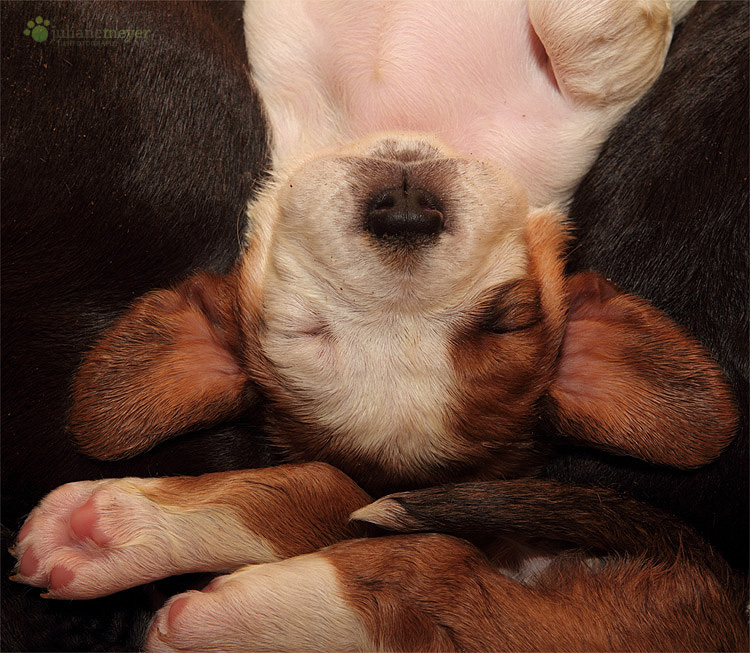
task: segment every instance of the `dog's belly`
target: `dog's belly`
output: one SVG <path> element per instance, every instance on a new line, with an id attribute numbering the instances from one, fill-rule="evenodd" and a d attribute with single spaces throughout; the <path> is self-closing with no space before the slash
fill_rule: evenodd
<path id="1" fill-rule="evenodd" d="M 535 40 L 523 1 L 466 4 L 456 1 L 432 5 L 429 13 L 415 3 L 351 5 L 354 20 L 342 20 L 339 16 L 316 10 L 314 22 L 332 38 L 320 55 L 323 65 L 329 72 L 328 82 L 332 99 L 351 136 L 358 137 L 373 131 L 396 129 L 431 132 L 459 147 L 478 155 L 495 145 L 486 141 L 494 125 L 506 132 L 524 129 L 527 119 L 548 123 L 567 108 L 541 58 L 534 50 Z"/>
<path id="2" fill-rule="evenodd" d="M 275 163 L 319 149 L 339 145 L 377 131 L 403 130 L 433 133 L 466 155 L 500 161 L 521 177 L 534 205 L 565 199 L 572 184 L 590 162 L 592 139 L 580 137 L 601 115 L 562 96 L 543 47 L 531 25 L 525 0 L 505 0 L 501 2 L 471 2 L 453 0 L 425 3 L 412 0 L 385 3 L 374 0 L 341 3 L 315 0 L 303 2 L 248 3 L 244 14 L 251 65 L 272 126 Z"/>

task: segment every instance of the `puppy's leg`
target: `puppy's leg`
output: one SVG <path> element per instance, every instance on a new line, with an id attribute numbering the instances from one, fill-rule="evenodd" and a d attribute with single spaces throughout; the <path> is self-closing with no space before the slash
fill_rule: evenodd
<path id="1" fill-rule="evenodd" d="M 355 607 L 348 603 L 335 566 L 324 555 L 313 553 L 279 562 L 246 567 L 229 575 L 218 577 L 202 591 L 193 591 L 173 597 L 157 614 L 147 637 L 146 650 L 153 651 L 218 650 L 227 652 L 266 651 L 375 651 L 376 647 L 365 622 Z"/>
<path id="2" fill-rule="evenodd" d="M 397 536 L 342 542 L 321 551 L 284 561 L 247 568 L 216 580 L 206 591 L 187 593 L 171 599 L 157 615 L 149 632 L 146 648 L 151 651 L 210 650 L 233 651 L 308 651 L 331 650 L 444 651 L 485 650 L 535 651 L 708 650 L 742 650 L 743 623 L 717 592 L 716 580 L 690 564 L 651 567 L 646 559 L 616 559 L 592 570 L 580 556 L 563 555 L 528 586 L 499 573 L 479 550 L 461 539 L 435 534 Z"/>
<path id="3" fill-rule="evenodd" d="M 362 533 L 361 528 L 348 524 L 348 514 L 369 501 L 367 495 L 344 474 L 326 464 L 314 463 L 186 477 L 143 479 L 132 478 L 70 483 L 54 490 L 34 509 L 20 532 L 14 553 L 18 560 L 16 580 L 48 589 L 47 597 L 80 599 L 97 597 L 171 575 L 201 571 L 231 571 L 245 564 L 273 561 L 311 551 Z"/>
<path id="4" fill-rule="evenodd" d="M 626 104 L 638 98 L 653 82 L 661 70 L 672 35 L 672 23 L 669 4 L 664 0 L 613 0 L 589 2 L 578 0 L 529 0 L 528 7 L 530 21 L 545 49 L 562 93 L 575 101 L 599 107 Z M 675 9 L 683 14 L 686 8 L 681 5 Z"/>

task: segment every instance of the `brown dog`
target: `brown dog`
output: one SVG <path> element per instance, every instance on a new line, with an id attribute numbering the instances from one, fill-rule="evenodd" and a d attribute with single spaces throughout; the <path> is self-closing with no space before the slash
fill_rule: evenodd
<path id="1" fill-rule="evenodd" d="M 245 254 L 231 273 L 221 278 L 199 273 L 173 289 L 153 292 L 136 302 L 89 353 L 76 379 L 70 428 L 82 450 L 101 458 L 132 456 L 163 439 L 236 414 L 262 395 L 271 403 L 269 430 L 293 460 L 326 460 L 372 489 L 527 471 L 534 443 L 530 434 L 541 416 L 550 419 L 580 440 L 663 464 L 690 468 L 710 462 L 732 438 L 736 418 L 731 396 L 719 369 L 701 347 L 660 312 L 592 274 L 564 279 L 562 253 L 567 237 L 561 217 L 550 209 L 530 212 L 520 188 L 502 168 L 465 158 L 426 137 L 385 136 L 313 159 L 276 178 L 250 210 L 251 229 Z"/>

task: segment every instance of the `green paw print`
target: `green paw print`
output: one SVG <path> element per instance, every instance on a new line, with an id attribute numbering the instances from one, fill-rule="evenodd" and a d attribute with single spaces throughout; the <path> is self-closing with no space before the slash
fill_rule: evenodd
<path id="1" fill-rule="evenodd" d="M 44 20 L 41 16 L 37 16 L 35 20 L 30 20 L 27 24 L 27 29 L 23 30 L 24 35 L 29 35 L 37 42 L 44 42 L 48 37 L 49 33 L 46 27 L 50 25 L 50 20 Z"/>

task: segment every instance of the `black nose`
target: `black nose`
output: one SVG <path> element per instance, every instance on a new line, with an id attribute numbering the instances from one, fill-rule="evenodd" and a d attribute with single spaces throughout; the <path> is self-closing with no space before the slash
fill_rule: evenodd
<path id="1" fill-rule="evenodd" d="M 440 235 L 444 227 L 444 219 L 439 200 L 432 194 L 422 189 L 408 187 L 406 183 L 400 187 L 384 190 L 374 195 L 368 206 L 366 221 L 366 229 L 379 238 L 413 242 Z"/>

